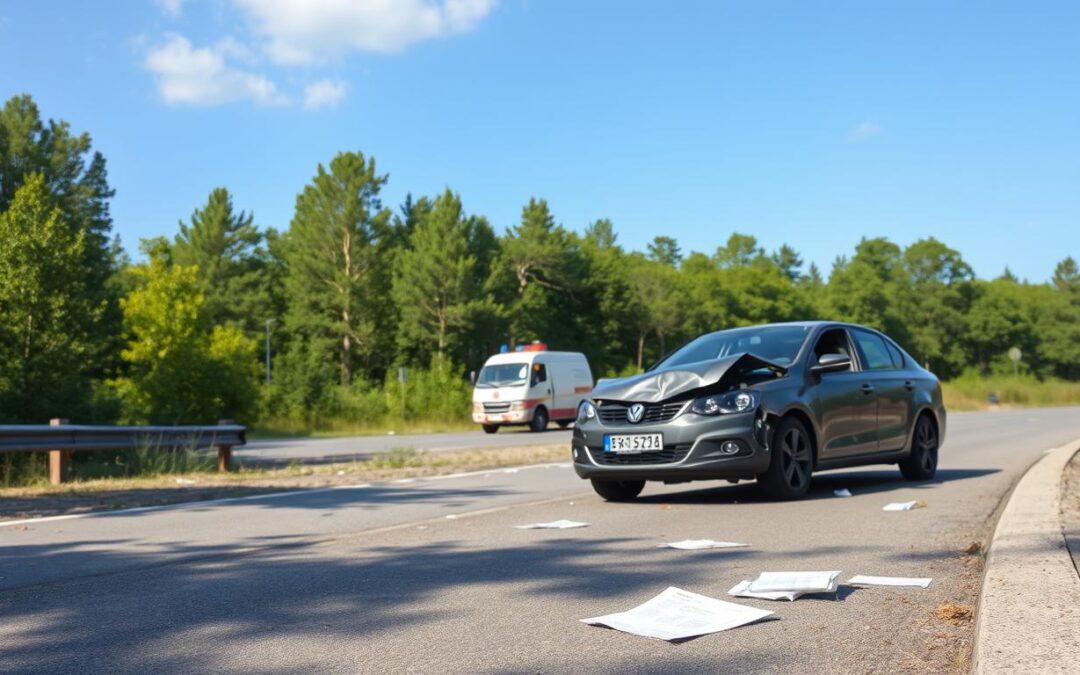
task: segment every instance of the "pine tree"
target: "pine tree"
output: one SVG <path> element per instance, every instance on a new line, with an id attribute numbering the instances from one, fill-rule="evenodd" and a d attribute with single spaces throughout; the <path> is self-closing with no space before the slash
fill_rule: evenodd
<path id="1" fill-rule="evenodd" d="M 385 319 L 389 314 L 389 285 L 386 255 L 391 212 L 380 204 L 379 193 L 387 178 L 376 173 L 375 161 L 358 152 L 344 152 L 331 161 L 328 169 L 320 164 L 313 180 L 297 198 L 295 214 L 283 245 L 286 269 L 285 290 L 290 303 L 285 323 L 290 330 L 312 341 L 312 348 L 339 362 L 341 384 L 352 383 L 358 357 L 365 366 L 368 376 L 387 365 L 392 343 L 388 343 Z"/>
<path id="2" fill-rule="evenodd" d="M 198 267 L 198 286 L 205 299 L 204 311 L 211 325 L 236 325 L 250 333 L 258 331 L 271 314 L 266 251 L 262 248 L 263 236 L 253 224 L 253 214 L 234 211 L 231 196 L 226 188 L 215 188 L 210 194 L 206 204 L 192 213 L 190 226 L 182 221 L 171 252 L 173 260 L 177 265 Z"/>

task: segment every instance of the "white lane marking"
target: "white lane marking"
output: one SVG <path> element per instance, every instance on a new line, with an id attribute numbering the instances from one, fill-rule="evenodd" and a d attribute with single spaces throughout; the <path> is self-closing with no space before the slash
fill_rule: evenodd
<path id="1" fill-rule="evenodd" d="M 214 505 L 263 499 L 275 499 L 293 496 L 308 495 L 340 490 L 372 488 L 373 483 L 362 484 L 332 486 L 317 488 L 303 488 L 295 490 L 273 493 L 250 495 L 240 497 L 222 498 L 133 508 L 42 517 L 34 517 L 15 520 L 0 521 L 0 528 L 22 525 L 44 523 L 93 517 L 101 517 L 167 510 L 180 510 L 209 505 Z M 390 482 L 397 483 L 420 480 L 425 481 L 472 477 L 492 473 L 491 469 L 483 471 L 464 472 L 453 474 L 423 477 L 416 479 L 401 479 Z M 556 467 L 570 467 L 566 464 L 528 465 L 511 467 L 519 470 Z"/>

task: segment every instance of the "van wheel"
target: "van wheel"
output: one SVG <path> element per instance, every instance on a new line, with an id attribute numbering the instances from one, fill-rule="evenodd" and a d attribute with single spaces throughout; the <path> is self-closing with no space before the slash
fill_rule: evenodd
<path id="1" fill-rule="evenodd" d="M 902 474 L 906 479 L 919 481 L 932 479 L 936 472 L 938 457 L 938 439 L 935 425 L 928 414 L 923 414 L 918 419 L 913 437 L 911 451 L 909 457 L 899 462 L 899 467 Z"/>
<path id="2" fill-rule="evenodd" d="M 645 484 L 645 480 L 627 481 L 611 480 L 591 479 L 591 481 L 594 491 L 600 496 L 607 501 L 618 502 L 634 500 L 642 491 Z"/>
<path id="3" fill-rule="evenodd" d="M 775 431 L 772 439 L 770 464 L 767 471 L 757 476 L 757 482 L 764 493 L 770 498 L 782 500 L 798 499 L 805 495 L 809 489 L 813 464 L 813 454 L 810 437 L 804 425 L 795 417 L 788 417 L 783 420 Z"/>
<path id="4" fill-rule="evenodd" d="M 484 432 L 488 434 L 493 434 L 497 432 L 499 428 L 499 425 L 491 424 L 483 424 L 482 427 Z"/>
<path id="5" fill-rule="evenodd" d="M 532 419 L 530 423 L 530 429 L 534 432 L 541 432 L 546 430 L 549 421 L 548 412 L 544 406 L 538 406 L 535 411 Z"/>
<path id="6" fill-rule="evenodd" d="M 556 422 L 558 423 L 559 428 L 564 429 L 568 428 L 571 422 L 570 420 L 560 420 Z"/>

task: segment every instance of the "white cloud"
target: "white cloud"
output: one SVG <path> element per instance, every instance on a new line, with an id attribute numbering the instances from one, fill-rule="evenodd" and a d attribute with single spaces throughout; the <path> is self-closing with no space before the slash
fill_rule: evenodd
<path id="1" fill-rule="evenodd" d="M 882 128 L 877 122 L 870 120 L 865 120 L 852 129 L 849 135 L 853 140 L 864 140 L 878 135 L 882 132 Z"/>
<path id="2" fill-rule="evenodd" d="M 335 107 L 344 99 L 346 92 L 346 83 L 327 78 L 307 85 L 304 90 L 304 108 L 309 110 L 327 107 Z"/>
<path id="3" fill-rule="evenodd" d="M 182 7 L 184 0 L 156 0 L 156 3 L 166 15 L 172 18 L 178 18 L 182 12 Z"/>
<path id="4" fill-rule="evenodd" d="M 149 50 L 145 63 L 146 67 L 155 74 L 159 94 L 166 103 L 175 105 L 212 106 L 245 99 L 267 105 L 285 103 L 287 99 L 270 80 L 260 75 L 237 69 L 228 64 L 227 58 L 238 54 L 238 46 L 234 41 L 226 40 L 210 47 L 194 48 L 189 40 L 179 35 L 171 35 L 164 44 Z"/>
<path id="5" fill-rule="evenodd" d="M 235 4 L 249 17 L 258 33 L 266 38 L 266 51 L 276 63 L 292 65 L 318 63 L 342 57 L 351 51 L 396 52 L 421 41 L 470 30 L 493 10 L 497 0 L 234 0 Z"/>

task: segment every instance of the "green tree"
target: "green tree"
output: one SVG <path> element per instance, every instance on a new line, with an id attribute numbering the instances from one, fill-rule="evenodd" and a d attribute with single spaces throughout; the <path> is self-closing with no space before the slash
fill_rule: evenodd
<path id="1" fill-rule="evenodd" d="M 409 246 L 399 256 L 393 283 L 393 296 L 400 314 L 398 337 L 401 347 L 421 363 L 427 363 L 434 355 L 441 364 L 447 351 L 468 322 L 470 305 L 480 299 L 475 275 L 476 259 L 469 254 L 469 219 L 464 215 L 460 197 L 446 189 L 419 218 L 409 237 Z"/>
<path id="2" fill-rule="evenodd" d="M 247 419 L 254 411 L 259 373 L 256 357 L 257 344 L 234 327 L 215 326 L 209 329 L 195 267 L 173 266 L 160 257 L 131 271 L 139 286 L 121 301 L 128 343 L 121 354 L 127 368 L 124 376 L 111 380 L 110 384 L 123 403 L 125 421 L 135 423 L 208 423 L 223 417 Z"/>
<path id="3" fill-rule="evenodd" d="M 283 245 L 284 263 L 286 267 L 285 290 L 290 302 L 285 322 L 290 331 L 312 341 L 312 348 L 329 356 L 336 353 L 341 384 L 351 384 L 358 358 L 367 376 L 372 377 L 388 365 L 393 342 L 389 331 L 382 330 L 390 313 L 388 261 L 390 211 L 382 207 L 378 194 L 387 181 L 387 176 L 377 174 L 375 160 L 356 151 L 336 155 L 327 168 L 320 164 L 315 177 L 297 198 L 295 214 Z"/>
<path id="4" fill-rule="evenodd" d="M 205 299 L 203 311 L 212 325 L 233 325 L 241 327 L 250 333 L 261 330 L 264 321 L 272 316 L 266 252 L 262 247 L 263 236 L 253 223 L 253 214 L 234 211 L 232 198 L 227 189 L 218 187 L 212 190 L 205 205 L 192 213 L 190 225 L 180 221 L 179 232 L 172 246 L 171 256 L 176 265 L 197 266 L 199 288 Z"/>
<path id="5" fill-rule="evenodd" d="M 829 318 L 864 324 L 884 331 L 906 347 L 911 342 L 903 305 L 911 296 L 907 286 L 900 247 L 884 238 L 863 239 L 856 247 L 856 251 L 851 261 L 840 257 L 835 264 L 828 283 Z"/>
<path id="6" fill-rule="evenodd" d="M 81 289 L 91 306 L 106 305 L 87 326 L 92 350 L 86 357 L 95 374 L 105 373 L 111 366 L 117 350 L 120 319 L 115 286 L 110 281 L 116 270 L 120 244 L 112 240 L 109 201 L 114 193 L 108 182 L 105 158 L 92 150 L 91 138 L 88 133 L 73 134 L 67 122 L 53 120 L 43 121 L 38 108 L 30 96 L 25 94 L 10 98 L 0 111 L 0 213 L 8 209 L 20 187 L 31 175 L 41 174 L 54 205 L 63 213 L 62 221 L 74 236 L 82 238 Z"/>
<path id="7" fill-rule="evenodd" d="M 85 288 L 84 259 L 85 233 L 70 227 L 49 191 L 43 174 L 28 174 L 0 219 L 0 418 L 8 422 L 41 423 L 51 417 L 84 415 L 89 392 L 88 357 L 93 354 L 90 330 L 98 321 L 103 307 L 94 303 Z"/>
<path id="8" fill-rule="evenodd" d="M 909 293 L 905 299 L 907 303 L 904 313 L 907 318 L 911 339 L 908 347 L 923 365 L 945 378 L 953 377 L 961 373 L 968 360 L 964 335 L 966 329 L 965 317 L 971 305 L 973 293 L 971 282 L 974 277 L 972 270 L 962 259 L 959 252 L 932 238 L 917 241 L 908 247 L 903 255 Z"/>
<path id="9" fill-rule="evenodd" d="M 675 238 L 658 234 L 647 246 L 647 256 L 650 260 L 674 267 L 678 267 L 682 260 L 683 256 Z"/>
<path id="10" fill-rule="evenodd" d="M 801 268 L 804 262 L 795 249 L 784 243 L 779 250 L 773 253 L 772 260 L 783 273 L 793 282 L 798 282 L 802 276 Z"/>

